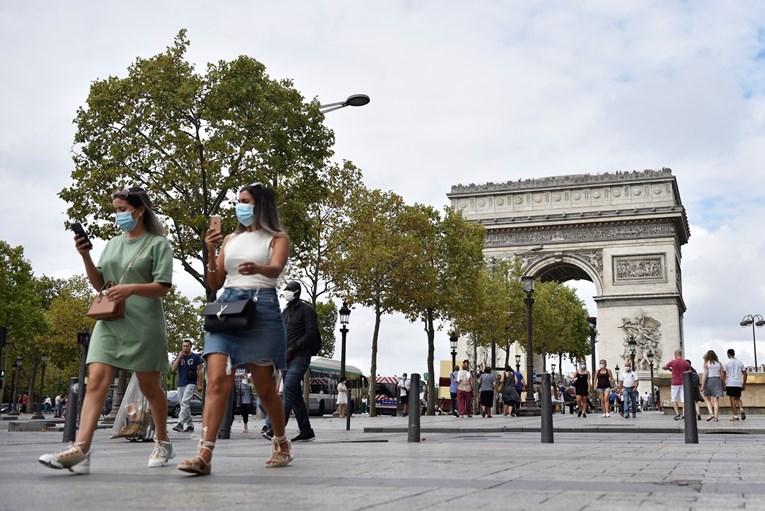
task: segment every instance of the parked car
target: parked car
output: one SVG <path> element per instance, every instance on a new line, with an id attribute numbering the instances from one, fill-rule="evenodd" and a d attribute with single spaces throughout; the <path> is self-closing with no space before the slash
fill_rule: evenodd
<path id="1" fill-rule="evenodd" d="M 171 390 L 167 392 L 168 414 L 170 417 L 177 418 L 180 412 L 180 404 L 177 390 Z M 203 406 L 202 405 L 202 398 L 200 394 L 195 392 L 192 396 L 190 404 L 191 414 L 194 415 L 202 415 Z"/>

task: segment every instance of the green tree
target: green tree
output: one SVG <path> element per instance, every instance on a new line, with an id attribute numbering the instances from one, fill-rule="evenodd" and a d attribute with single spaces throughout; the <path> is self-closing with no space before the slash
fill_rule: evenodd
<path id="1" fill-rule="evenodd" d="M 115 234 L 109 191 L 134 183 L 146 188 L 152 196 L 155 210 L 167 220 L 174 256 L 194 279 L 207 290 L 208 299 L 215 295 L 206 288 L 205 278 L 207 255 L 203 240 L 210 215 L 221 214 L 226 232 L 235 228 L 232 193 L 252 182 L 264 182 L 275 188 L 284 222 L 296 246 L 300 245 L 301 226 L 308 205 L 317 199 L 317 168 L 322 168 L 331 154 L 333 135 L 325 126 L 316 101 L 307 104 L 289 80 L 275 80 L 269 77 L 263 64 L 248 56 L 208 64 L 204 73 L 198 73 L 186 57 L 189 42 L 183 29 L 166 51 L 150 58 L 139 58 L 129 67 L 126 78 L 110 77 L 92 82 L 86 106 L 77 109 L 76 124 L 73 183 L 58 194 L 69 204 L 68 217 L 86 223 L 94 236 L 104 239 Z"/>
<path id="2" fill-rule="evenodd" d="M 31 263 L 25 258 L 22 246 L 13 247 L 4 241 L 0 241 L 0 326 L 7 327 L 7 344 L 4 350 L 4 367 L 7 377 L 1 381 L 4 388 L 0 389 L 4 392 L 12 372 L 13 363 L 16 357 L 22 357 L 25 363 L 34 357 L 36 350 L 35 342 L 38 336 L 46 331 L 46 326 L 40 296 L 33 273 Z M 23 387 L 26 380 L 26 372 L 19 376 L 19 384 Z"/>
<path id="3" fill-rule="evenodd" d="M 183 339 L 191 339 L 193 348 L 199 350 L 203 345 L 203 320 L 200 314 L 204 303 L 203 297 L 199 297 L 194 300 L 190 299 L 178 292 L 176 288 L 172 288 L 163 298 L 163 306 L 165 314 L 169 353 L 176 353 L 180 351 Z"/>
<path id="4" fill-rule="evenodd" d="M 319 172 L 315 192 L 318 199 L 305 206 L 305 214 L 299 227 L 302 231 L 299 236 L 293 238 L 293 250 L 290 258 L 288 271 L 292 277 L 301 280 L 307 291 L 306 299 L 316 308 L 320 297 L 326 294 L 332 294 L 334 286 L 333 276 L 337 273 L 334 270 L 341 253 L 341 248 L 347 243 L 349 232 L 347 228 L 350 221 L 349 210 L 349 198 L 362 186 L 362 172 L 349 161 L 342 164 L 328 164 Z"/>
<path id="5" fill-rule="evenodd" d="M 483 258 L 482 254 L 484 235 L 484 228 L 480 225 L 466 221 L 460 213 L 447 208 L 442 219 L 438 211 L 431 207 L 423 205 L 416 205 L 404 209 L 398 220 L 399 228 L 403 235 L 404 252 L 407 256 L 402 263 L 405 274 L 400 284 L 403 302 L 402 311 L 410 321 L 421 321 L 425 332 L 428 346 L 427 362 L 428 374 L 435 375 L 434 359 L 436 323 L 453 316 L 458 307 L 461 287 L 475 280 Z M 435 378 L 429 378 L 427 413 L 433 416 L 437 398 Z"/>
<path id="6" fill-rule="evenodd" d="M 537 284 L 535 291 L 535 300 L 533 314 L 533 329 L 534 349 L 535 353 L 544 354 L 548 353 L 565 355 L 574 360 L 579 360 L 590 353 L 588 314 L 582 300 L 576 295 L 575 291 L 564 284 L 556 282 L 543 282 Z"/>
<path id="7" fill-rule="evenodd" d="M 341 247 L 341 254 L 333 270 L 332 280 L 336 283 L 339 294 L 346 296 L 351 303 L 357 303 L 372 309 L 375 315 L 375 321 L 371 345 L 370 381 L 369 390 L 369 416 L 376 416 L 375 393 L 375 379 L 377 372 L 377 351 L 382 316 L 401 309 L 400 284 L 404 279 L 403 264 L 408 254 L 404 251 L 405 245 L 397 222 L 405 207 L 403 199 L 394 193 L 362 188 L 355 191 L 349 198 L 350 221 L 343 233 L 345 242 Z"/>
<path id="8" fill-rule="evenodd" d="M 324 357 L 333 358 L 336 343 L 335 330 L 338 314 L 336 305 L 331 301 L 325 302 L 317 302 L 316 309 L 319 329 L 322 340 L 321 347 L 318 355 Z"/>

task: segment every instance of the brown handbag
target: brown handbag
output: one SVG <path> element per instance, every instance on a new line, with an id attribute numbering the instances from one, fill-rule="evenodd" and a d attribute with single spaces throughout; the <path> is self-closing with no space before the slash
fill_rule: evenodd
<path id="1" fill-rule="evenodd" d="M 115 284 L 111 281 L 107 281 L 95 297 L 90 305 L 86 316 L 96 320 L 102 320 L 109 321 L 123 318 L 125 314 L 125 300 L 115 302 L 107 298 L 106 294 L 109 288 Z M 135 262 L 144 250 L 148 243 L 148 236 L 140 249 L 133 257 L 129 264 L 123 273 L 118 283 L 122 284 L 122 281 L 133 266 Z"/>
<path id="2" fill-rule="evenodd" d="M 110 300 L 106 295 L 107 291 L 114 284 L 109 280 L 99 292 L 91 304 L 86 315 L 91 318 L 98 320 L 112 320 L 124 318 L 125 311 L 124 300 L 117 302 Z"/>

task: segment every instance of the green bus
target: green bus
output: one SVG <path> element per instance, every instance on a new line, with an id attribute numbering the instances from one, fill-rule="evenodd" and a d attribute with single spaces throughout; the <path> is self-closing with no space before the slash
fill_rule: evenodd
<path id="1" fill-rule="evenodd" d="M 309 414 L 319 415 L 335 412 L 337 393 L 337 387 L 340 376 L 340 361 L 321 357 L 313 357 L 307 372 L 309 387 L 309 399 L 308 406 Z M 351 401 L 348 407 L 351 412 L 358 412 L 361 408 L 361 400 L 365 397 L 368 386 L 366 377 L 362 374 L 361 370 L 354 366 L 346 364 L 346 371 L 347 385 L 351 392 Z"/>

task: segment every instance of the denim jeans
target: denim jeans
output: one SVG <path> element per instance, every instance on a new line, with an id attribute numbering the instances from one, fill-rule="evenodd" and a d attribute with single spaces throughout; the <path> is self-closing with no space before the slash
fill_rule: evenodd
<path id="1" fill-rule="evenodd" d="M 451 402 L 451 412 L 454 413 L 458 413 L 457 410 L 457 392 L 450 392 Z"/>
<path id="2" fill-rule="evenodd" d="M 193 426 L 192 417 L 190 407 L 190 403 L 193 395 L 196 390 L 196 383 L 191 383 L 181 387 L 177 387 L 177 396 L 180 406 L 180 410 L 177 422 L 185 426 Z"/>
<path id="3" fill-rule="evenodd" d="M 302 385 L 303 377 L 310 364 L 310 356 L 300 354 L 294 356 L 288 363 L 283 375 L 283 399 L 285 415 L 285 426 L 288 421 L 291 412 L 294 412 L 301 433 L 312 433 L 313 431 L 309 420 L 308 413 L 303 397 Z M 266 418 L 266 426 L 270 429 L 270 419 Z"/>
<path id="4" fill-rule="evenodd" d="M 632 412 L 633 417 L 636 416 L 637 408 L 638 394 L 636 389 L 632 388 L 625 388 L 623 394 L 623 412 L 626 417 L 629 413 L 629 409 L 630 401 L 632 404 Z"/>

